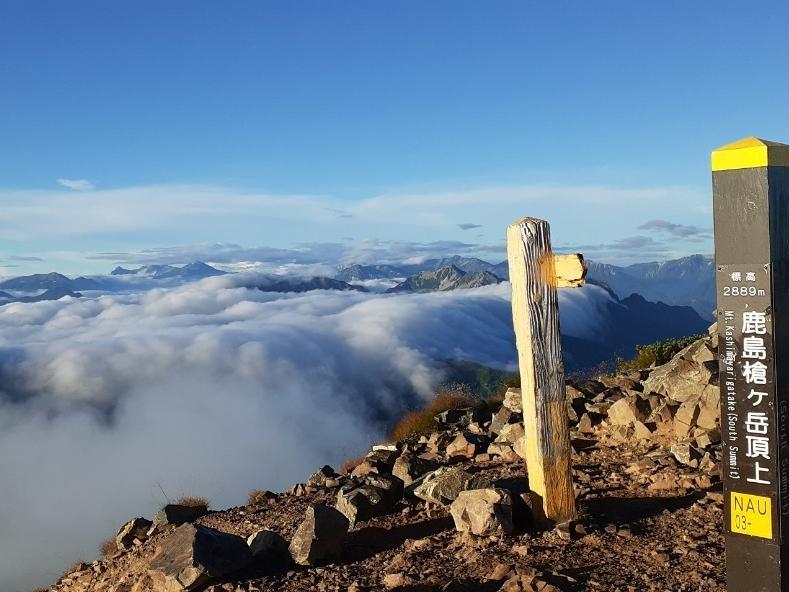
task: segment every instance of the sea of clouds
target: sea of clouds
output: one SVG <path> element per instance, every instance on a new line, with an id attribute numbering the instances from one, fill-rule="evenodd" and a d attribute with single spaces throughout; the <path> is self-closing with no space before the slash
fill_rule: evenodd
<path id="1" fill-rule="evenodd" d="M 101 541 L 111 536 L 126 519 L 140 514 L 149 517 L 168 499 L 187 494 L 206 496 L 215 508 L 241 505 L 252 488 L 279 490 L 304 479 L 322 463 L 336 466 L 384 436 L 392 418 L 426 398 L 443 378 L 437 360 L 456 358 L 512 370 L 516 366 L 508 284 L 444 293 L 387 295 L 352 292 L 267 293 L 244 287 L 255 283 L 250 274 L 232 274 L 167 290 L 2 306 L 0 314 L 0 590 L 15 592 L 51 582 L 66 566 L 78 559 L 93 560 Z M 560 293 L 563 333 L 594 339 L 601 317 L 594 311 L 611 299 L 601 288 L 589 287 Z"/>

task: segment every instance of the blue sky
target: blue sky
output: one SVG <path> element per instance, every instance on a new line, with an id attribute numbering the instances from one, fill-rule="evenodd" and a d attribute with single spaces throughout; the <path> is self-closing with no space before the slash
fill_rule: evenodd
<path id="1" fill-rule="evenodd" d="M 778 2 L 683 2 L 369 1 L 163 1 L 1 0 L 0 11 L 0 257 L 1 275 L 56 269 L 70 273 L 106 271 L 115 263 L 167 259 L 174 262 L 193 256 L 230 260 L 241 252 L 251 260 L 275 246 L 281 259 L 319 260 L 326 252 L 339 259 L 427 254 L 448 249 L 500 260 L 505 224 L 525 214 L 551 220 L 556 248 L 581 248 L 593 257 L 622 263 L 710 251 L 709 150 L 749 134 L 789 142 L 789 80 L 785 75 L 785 30 L 789 6 Z"/>

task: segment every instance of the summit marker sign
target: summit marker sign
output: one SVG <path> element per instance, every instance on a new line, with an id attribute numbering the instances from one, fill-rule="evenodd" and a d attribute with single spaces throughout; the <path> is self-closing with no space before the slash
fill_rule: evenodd
<path id="1" fill-rule="evenodd" d="M 789 553 L 786 542 L 789 519 L 789 146 L 750 137 L 712 151 L 712 168 L 717 286 L 722 441 L 723 445 L 722 476 L 724 487 L 724 532 L 726 540 L 727 588 L 730 592 L 789 592 Z"/>

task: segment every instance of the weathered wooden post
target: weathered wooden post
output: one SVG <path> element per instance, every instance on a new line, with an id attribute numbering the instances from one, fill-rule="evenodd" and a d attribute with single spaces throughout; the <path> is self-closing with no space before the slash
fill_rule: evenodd
<path id="1" fill-rule="evenodd" d="M 726 540 L 727 589 L 731 592 L 789 592 L 789 559 L 785 543 L 789 509 L 789 146 L 749 137 L 711 152 L 714 209 L 715 256 L 716 260 L 721 404 L 721 427 L 723 447 L 722 476 L 724 487 L 724 532 Z"/>
<path id="2" fill-rule="evenodd" d="M 532 218 L 524 218 L 508 226 L 507 241 L 509 271 L 512 290 L 512 308 L 519 362 L 526 443 L 526 460 L 535 520 L 544 525 L 565 521 L 575 516 L 575 498 L 571 474 L 571 452 L 559 324 L 557 287 L 575 287 L 583 284 L 586 270 L 581 255 L 555 256 L 551 252 L 549 224 L 545 221 Z"/>

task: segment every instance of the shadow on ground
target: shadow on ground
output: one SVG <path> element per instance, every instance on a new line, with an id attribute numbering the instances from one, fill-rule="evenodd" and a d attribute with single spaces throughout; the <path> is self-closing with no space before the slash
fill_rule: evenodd
<path id="1" fill-rule="evenodd" d="M 703 492 L 695 492 L 687 495 L 670 497 L 603 497 L 585 500 L 581 504 L 583 512 L 588 515 L 591 521 L 612 523 L 618 525 L 626 524 L 654 517 L 667 510 L 672 512 L 689 507 L 705 496 Z"/>

